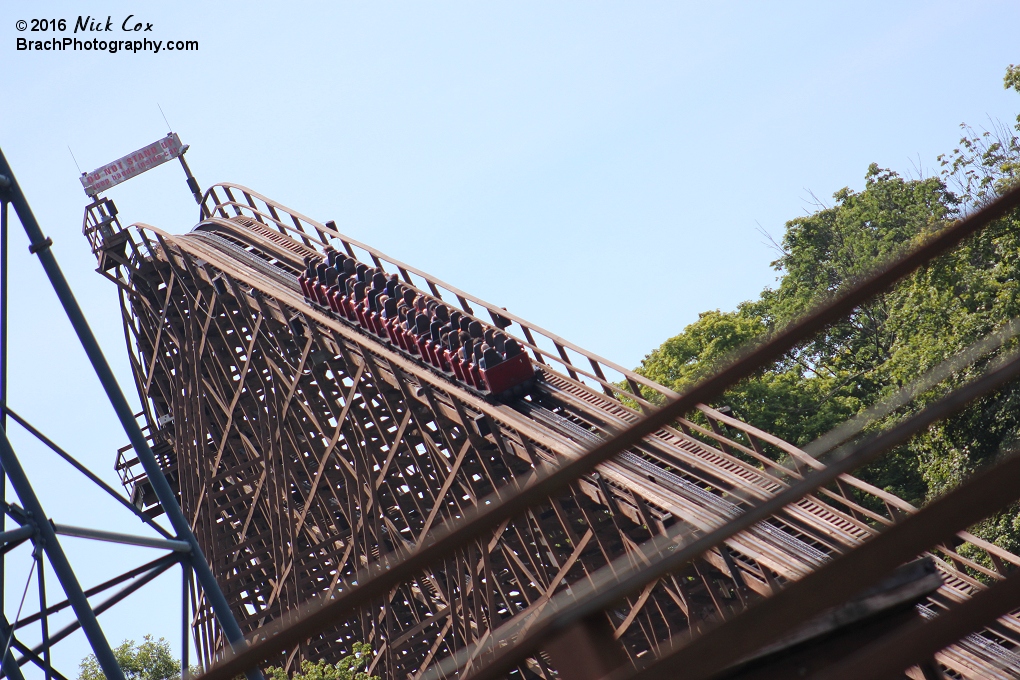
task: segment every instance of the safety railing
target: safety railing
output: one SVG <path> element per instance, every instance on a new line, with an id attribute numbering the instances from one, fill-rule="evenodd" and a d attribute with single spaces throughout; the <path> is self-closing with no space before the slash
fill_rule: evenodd
<path id="1" fill-rule="evenodd" d="M 635 404 L 645 412 L 654 406 L 641 392 L 645 389 L 665 401 L 678 396 L 676 392 L 589 351 L 523 319 L 504 308 L 485 301 L 339 232 L 333 222 L 321 223 L 241 185 L 223 183 L 212 186 L 206 191 L 201 208 L 202 217 L 248 217 L 322 255 L 326 246 L 339 247 L 349 256 L 390 273 L 397 273 L 404 282 L 450 304 L 455 304 L 465 313 L 477 317 L 482 309 L 495 324 L 511 323 L 504 329 L 530 351 L 538 363 L 589 387 L 621 401 L 623 405 Z M 724 449 L 735 447 L 769 471 L 785 476 L 790 472 L 776 457 L 762 452 L 767 444 L 799 465 L 817 468 L 823 465 L 795 446 L 705 405 L 697 406 L 713 429 L 708 431 L 693 421 L 679 420 L 682 427 L 706 440 L 718 439 L 721 425 L 737 431 L 747 440 L 750 450 L 731 441 L 714 443 Z M 914 511 L 913 506 L 859 479 L 846 475 L 842 480 L 846 486 L 879 500 L 879 506 L 888 506 L 888 514 L 871 518 L 882 524 L 891 524 L 902 514 Z M 854 512 L 873 515 L 873 511 L 858 504 L 845 487 L 842 492 L 823 492 L 852 507 Z"/>
<path id="2" fill-rule="evenodd" d="M 148 476 L 142 467 L 141 462 L 132 445 L 128 444 L 118 449 L 114 468 L 130 500 L 137 508 L 152 517 L 162 513 L 162 509 L 148 480 Z M 178 478 L 177 471 L 177 460 L 167 429 L 153 429 L 146 421 L 144 412 L 139 412 L 135 417 L 163 473 L 173 485 Z"/>
<path id="3" fill-rule="evenodd" d="M 201 208 L 203 217 L 248 217 L 294 239 L 321 254 L 326 246 L 338 247 L 352 257 L 375 266 L 385 272 L 398 274 L 403 281 L 476 317 L 483 311 L 489 315 L 493 323 L 511 322 L 506 330 L 531 351 L 538 364 L 555 367 L 562 373 L 608 395 L 628 398 L 648 409 L 653 406 L 641 393 L 642 387 L 665 398 L 674 397 L 675 393 L 623 367 L 578 346 L 509 312 L 504 308 L 485 301 L 339 232 L 333 222 L 321 223 L 240 185 L 221 183 L 207 189 Z"/>
<path id="4" fill-rule="evenodd" d="M 208 673 L 208 678 L 225 678 L 264 657 L 321 629 L 333 613 L 367 603 L 431 562 L 485 535 L 510 518 L 562 488 L 629 447 L 660 431 L 694 408 L 700 408 L 711 427 L 680 420 L 682 427 L 696 426 L 698 439 L 715 439 L 720 448 L 739 444 L 719 432 L 724 427 L 737 429 L 748 444 L 739 451 L 768 468 L 771 458 L 756 450 L 761 442 L 781 449 L 796 464 L 776 475 L 802 479 L 678 551 L 637 567 L 642 575 L 614 585 L 614 591 L 591 596 L 600 608 L 616 601 L 747 527 L 833 484 L 853 478 L 836 473 L 856 468 L 979 397 L 1014 379 L 1020 369 L 1020 360 L 1016 357 L 884 431 L 880 437 L 854 444 L 853 452 L 826 468 L 804 452 L 698 403 L 718 397 L 728 386 L 775 361 L 793 347 L 909 273 L 973 235 L 998 216 L 1020 205 L 1018 190 L 938 234 L 902 258 L 853 287 L 680 396 L 544 331 L 340 234 L 332 226 L 321 225 L 236 185 L 219 185 L 208 192 L 203 210 L 226 217 L 245 214 L 297 237 L 316 252 L 335 239 L 354 258 L 360 249 L 383 271 L 385 262 L 416 288 L 415 275 L 439 298 L 445 290 L 471 315 L 471 302 L 498 316 L 518 324 L 537 362 L 556 366 L 572 378 L 622 399 L 632 399 L 644 410 L 652 405 L 640 395 L 642 386 L 669 399 L 667 404 L 576 459 L 537 475 L 537 479 L 455 523 L 434 542 L 359 577 L 357 587 L 318 607 L 308 607 L 303 614 Z M 994 579 L 1006 570 L 1012 577 L 973 601 L 986 622 L 1013 609 L 1017 596 L 1016 558 L 961 531 L 1016 496 L 1012 476 L 1020 470 L 1020 458 L 1000 463 L 995 472 L 979 475 L 915 515 L 911 522 L 897 522 L 897 512 L 912 512 L 910 505 L 862 483 L 856 489 L 882 499 L 891 518 L 871 517 L 878 524 L 895 524 L 844 559 L 833 560 L 816 572 L 788 586 L 749 613 L 723 623 L 643 671 L 641 678 L 664 677 L 681 666 L 695 677 L 706 677 L 746 654 L 798 620 L 790 611 L 806 618 L 850 596 L 874 577 L 931 544 L 924 537 L 953 535 L 985 551 L 995 569 L 958 555 L 954 545 L 934 547 L 963 570 Z M 545 644 L 537 628 L 529 634 L 528 645 L 507 648 L 505 663 L 515 663 Z M 549 619 L 548 632 L 567 624 L 578 626 L 593 609 L 586 605 L 571 608 L 569 619 Z M 591 371 L 579 368 L 570 355 L 589 360 Z M 471 677 L 494 677 L 501 671 L 491 670 Z M 293 228 L 280 219 L 281 210 L 292 219 Z M 973 630 L 956 621 L 953 632 Z M 945 645 L 941 643 L 924 653 L 930 656 Z M 938 622 L 952 622 L 954 609 Z M 541 339 L 553 343 L 552 351 L 541 346 Z M 239 191 L 243 204 L 232 194 Z"/>
<path id="5" fill-rule="evenodd" d="M 327 245 L 342 248 L 347 255 L 389 273 L 397 273 L 404 282 L 449 304 L 455 304 L 465 313 L 477 317 L 481 309 L 489 315 L 493 323 L 511 323 L 503 329 L 529 350 L 539 364 L 620 401 L 624 407 L 634 403 L 645 413 L 655 406 L 641 394 L 644 389 L 666 400 L 677 398 L 677 393 L 529 322 L 504 308 L 485 301 L 340 232 L 332 221 L 319 222 L 241 185 L 221 182 L 210 187 L 204 195 L 201 210 L 202 217 L 247 217 L 298 242 L 321 255 Z M 710 428 L 687 419 L 677 420 L 686 435 L 695 437 L 726 452 L 742 455 L 779 479 L 792 477 L 799 480 L 807 471 L 825 468 L 824 464 L 794 445 L 706 405 L 696 406 Z M 918 509 L 913 505 L 852 475 L 841 475 L 836 485 L 819 489 L 819 495 L 857 519 L 875 527 L 890 526 Z M 1015 555 L 964 532 L 959 535 L 960 541 L 970 543 L 986 564 L 995 565 L 994 571 L 963 557 L 947 546 L 945 550 L 947 558 L 989 578 L 1001 578 L 1011 565 L 1020 566 Z"/>

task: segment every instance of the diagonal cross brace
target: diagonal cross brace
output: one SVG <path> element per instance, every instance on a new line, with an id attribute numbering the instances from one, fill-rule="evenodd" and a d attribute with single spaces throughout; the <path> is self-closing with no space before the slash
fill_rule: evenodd
<path id="1" fill-rule="evenodd" d="M 127 435 L 178 538 L 191 544 L 190 563 L 226 637 L 235 653 L 242 651 L 246 646 L 243 634 L 179 505 L 174 494 L 135 419 L 132 411 L 52 252 L 51 240 L 45 237 L 4 155 L 0 149 L 0 199 L 12 204 L 26 232 L 33 252 L 37 255 Z M 104 638 L 96 643 L 89 636 L 99 660 L 109 680 L 123 678 L 110 650 L 107 661 L 114 664 L 108 671 L 100 654 L 101 648 L 110 649 Z M 249 680 L 264 680 L 261 671 L 254 669 L 244 673 Z M 30 493 L 31 489 L 26 476 L 24 481 Z M 96 623 L 96 630 L 103 636 Z M 52 538 L 56 546 L 56 534 Z"/>
<path id="2" fill-rule="evenodd" d="M 69 601 L 107 678 L 111 680 L 124 680 L 124 676 L 102 631 L 91 607 L 58 540 L 52 524 L 46 520 L 47 516 L 4 431 L 0 430 L 0 462 L 11 484 L 24 506 L 30 520 L 34 522 L 36 534 L 34 540 L 43 547 Z"/>

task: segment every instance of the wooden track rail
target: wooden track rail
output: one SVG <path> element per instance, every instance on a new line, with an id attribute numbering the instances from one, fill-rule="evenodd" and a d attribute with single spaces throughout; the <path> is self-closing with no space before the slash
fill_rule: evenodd
<path id="1" fill-rule="evenodd" d="M 363 567 L 398 549 L 421 545 L 432 531 L 537 468 L 569 459 L 639 419 L 642 412 L 674 392 L 405 264 L 239 185 L 218 184 L 205 193 L 200 226 L 187 235 L 173 235 L 141 223 L 131 226 L 119 266 L 100 271 L 118 285 L 132 369 L 152 437 L 166 443 L 166 466 L 176 477 L 181 503 L 244 630 L 252 638 L 299 606 L 349 586 Z M 771 497 L 822 464 L 802 450 L 710 407 L 700 406 L 695 414 L 659 431 L 554 497 L 404 584 L 277 660 L 288 667 L 304 658 L 335 658 L 357 641 L 369 642 L 376 651 L 370 671 L 386 678 L 416 677 L 473 648 L 520 624 L 554 598 L 622 557 L 641 560 L 641 545 L 671 530 L 709 532 L 759 500 Z M 914 506 L 851 475 L 841 475 L 837 483 L 811 494 L 606 613 L 607 624 L 633 664 L 644 663 L 672 643 L 739 612 L 916 512 Z M 497 404 L 347 322 L 306 303 L 295 281 L 305 255 L 321 254 L 329 244 L 487 323 L 502 318 L 541 368 L 540 388 L 515 404 Z M 965 532 L 933 553 L 944 583 L 923 605 L 933 613 L 968 599 L 1020 566 L 1020 558 Z M 935 655 L 952 678 L 1020 677 L 1020 617 L 1011 614 Z M 193 600 L 193 629 L 205 664 L 214 661 L 223 645 L 206 603 Z M 513 676 L 553 678 L 557 671 L 548 655 L 539 652 L 518 666 Z M 132 489 L 145 487 L 124 451 L 119 468 Z"/>

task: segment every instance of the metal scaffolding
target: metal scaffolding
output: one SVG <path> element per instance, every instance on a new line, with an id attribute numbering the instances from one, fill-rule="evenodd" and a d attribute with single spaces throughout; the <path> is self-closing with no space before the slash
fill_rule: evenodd
<path id="1" fill-rule="evenodd" d="M 38 572 L 38 613 L 14 621 L 0 620 L 0 634 L 5 645 L 2 668 L 4 676 L 22 678 L 21 666 L 30 662 L 40 667 L 47 678 L 65 678 L 50 662 L 50 647 L 79 629 L 83 630 L 105 676 L 112 680 L 124 677 L 96 617 L 177 563 L 196 575 L 206 605 L 215 611 L 227 644 L 243 643 L 241 632 L 163 473 L 54 257 L 51 238 L 45 237 L 4 155 L 0 152 L 0 286 L 0 351 L 3 355 L 0 382 L 3 431 L 0 435 L 0 465 L 22 505 L 10 503 L 1 497 L 3 518 L 11 518 L 20 528 L 0 532 L 0 566 L 5 553 L 29 540 L 33 546 L 33 572 Z M 149 484 L 175 532 L 169 533 L 10 408 L 7 392 L 7 326 L 8 204 L 12 205 L 29 239 L 29 252 L 37 256 L 135 450 L 139 464 L 147 471 Z M 125 508 L 133 512 L 162 538 L 153 538 L 58 524 L 46 513 L 7 436 L 7 416 L 45 444 L 86 478 L 120 501 Z M 86 590 L 82 586 L 58 539 L 63 535 L 167 550 L 169 554 Z M 67 599 L 54 604 L 46 602 L 44 557 L 55 574 Z M 16 631 L 35 623 L 41 628 L 41 643 L 32 649 L 20 641 Z M 49 630 L 50 616 L 68 607 L 74 611 L 75 621 L 56 631 Z M 93 604 L 88 599 L 120 585 L 124 586 L 100 603 Z M 262 678 L 257 668 L 246 673 L 250 680 Z M 187 644 L 183 644 L 184 663 L 187 668 Z M 0 591 L 7 574 L 0 572 Z"/>

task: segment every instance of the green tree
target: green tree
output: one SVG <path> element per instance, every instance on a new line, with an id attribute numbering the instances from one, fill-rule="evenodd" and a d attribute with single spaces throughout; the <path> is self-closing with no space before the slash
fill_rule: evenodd
<path id="1" fill-rule="evenodd" d="M 377 676 L 371 676 L 363 670 L 371 659 L 373 654 L 371 645 L 367 643 L 354 643 L 352 647 L 352 653 L 343 657 L 337 664 L 329 664 L 321 660 L 314 663 L 305 659 L 297 670 L 290 679 L 283 669 L 276 667 L 268 668 L 266 675 L 269 680 L 379 680 Z"/>
<path id="2" fill-rule="evenodd" d="M 887 395 L 1020 313 L 1020 213 L 1002 218 L 980 234 L 788 353 L 782 360 L 731 388 L 715 405 L 728 405 L 738 418 L 801 446 Z M 953 152 L 940 157 L 942 172 L 938 177 L 907 179 L 874 164 L 868 168 L 862 192 L 845 188 L 833 194 L 834 203 L 786 223 L 779 258 L 772 264 L 779 274 L 778 283 L 732 312 L 710 311 L 647 356 L 636 371 L 675 390 L 684 389 L 712 371 L 744 344 L 765 338 L 891 258 L 929 237 L 950 221 L 983 204 L 1015 183 L 1020 172 L 1020 139 L 1005 125 L 979 134 L 964 125 L 964 136 Z M 981 400 L 960 414 L 942 422 L 861 472 L 863 478 L 918 504 L 944 491 L 1020 436 L 1020 389 L 1008 388 Z M 1020 548 L 1020 523 L 1013 512 L 988 520 L 984 534 L 1009 549 Z M 1004 85 L 1020 92 L 1020 66 L 1008 68 Z M 979 365 L 952 378 L 957 385 L 983 368 Z M 918 399 L 915 409 L 935 397 L 934 393 Z M 1020 115 L 1014 130 L 1020 133 Z"/>
<path id="3" fill-rule="evenodd" d="M 131 640 L 126 640 L 114 650 L 114 656 L 128 680 L 179 680 L 181 676 L 181 666 L 164 637 L 154 640 L 152 635 L 146 635 L 140 645 Z M 371 676 L 363 670 L 373 657 L 372 645 L 365 643 L 353 643 L 351 652 L 334 665 L 321 660 L 317 662 L 303 661 L 299 670 L 289 677 L 286 671 L 278 667 L 267 668 L 265 676 L 271 680 L 379 680 L 378 676 Z M 91 654 L 80 663 L 78 680 L 105 680 L 105 675 L 102 671 L 95 656 Z M 192 674 L 198 674 L 201 669 L 193 669 Z"/>
<path id="4" fill-rule="evenodd" d="M 1020 174 L 1020 139 L 1006 126 L 996 122 L 992 129 L 978 133 L 966 124 L 961 124 L 964 135 L 952 153 L 939 155 L 944 175 L 950 180 L 965 203 L 979 205 L 993 197 L 1015 182 Z M 1012 65 L 1007 68 L 1004 78 L 1004 87 L 1020 93 L 1020 66 Z M 1015 129 L 1020 132 L 1020 115 L 1017 115 Z"/>
<path id="5" fill-rule="evenodd" d="M 112 651 L 127 680 L 179 680 L 181 673 L 181 666 L 179 661 L 171 651 L 169 643 L 162 637 L 155 641 L 151 635 L 146 635 L 140 645 L 131 640 L 126 640 Z M 104 675 L 95 656 L 91 654 L 80 662 L 78 680 L 106 680 Z"/>

